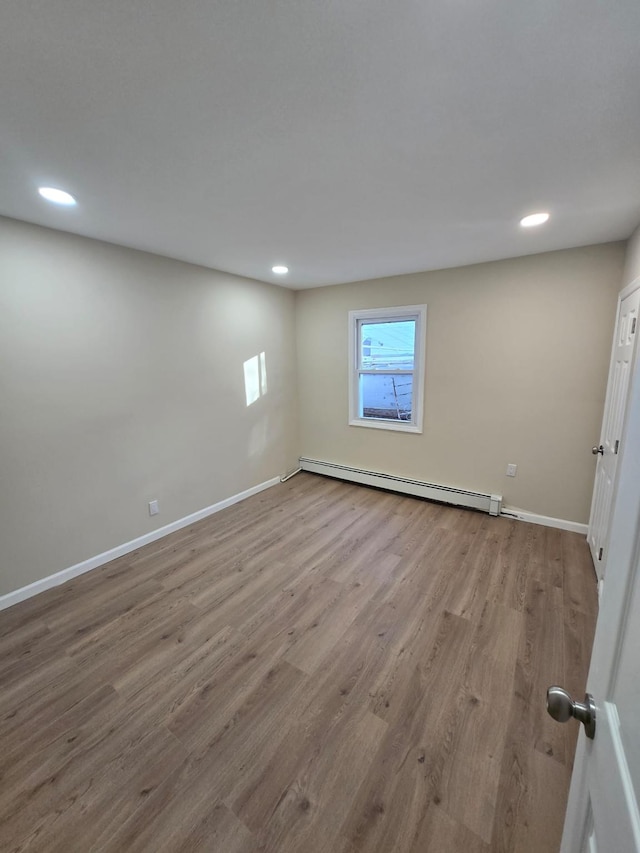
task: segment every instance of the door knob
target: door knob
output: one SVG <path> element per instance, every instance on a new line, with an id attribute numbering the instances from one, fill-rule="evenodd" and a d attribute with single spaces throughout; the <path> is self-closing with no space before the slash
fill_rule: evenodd
<path id="1" fill-rule="evenodd" d="M 592 447 L 592 454 L 595 455 L 601 454 L 602 456 L 604 453 L 604 449 L 602 443 L 601 445 Z"/>
<path id="2" fill-rule="evenodd" d="M 547 691 L 547 710 L 551 717 L 560 722 L 565 722 L 573 717 L 583 723 L 585 727 L 585 733 L 588 738 L 593 739 L 595 734 L 596 724 L 596 709 L 592 694 L 586 693 L 584 703 L 575 702 L 567 691 L 557 686 L 550 686 Z"/>

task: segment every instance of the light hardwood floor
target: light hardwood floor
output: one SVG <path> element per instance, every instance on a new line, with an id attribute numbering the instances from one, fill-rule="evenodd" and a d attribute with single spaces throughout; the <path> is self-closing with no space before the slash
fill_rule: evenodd
<path id="1" fill-rule="evenodd" d="M 0 850 L 5 851 L 150 851 L 321 853 L 483 852 L 551 853 L 558 850 L 578 723 L 555 724 L 545 712 L 545 687 L 556 682 L 582 697 L 596 616 L 595 578 L 583 536 L 433 504 L 301 473 L 290 481 L 0 614 Z"/>

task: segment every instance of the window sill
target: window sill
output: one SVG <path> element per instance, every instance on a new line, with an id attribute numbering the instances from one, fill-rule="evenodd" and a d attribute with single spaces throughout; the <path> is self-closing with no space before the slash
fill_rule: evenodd
<path id="1" fill-rule="evenodd" d="M 368 418 L 354 418 L 349 420 L 349 426 L 362 427 L 417 434 L 422 434 L 423 430 L 417 425 L 405 422 Z"/>

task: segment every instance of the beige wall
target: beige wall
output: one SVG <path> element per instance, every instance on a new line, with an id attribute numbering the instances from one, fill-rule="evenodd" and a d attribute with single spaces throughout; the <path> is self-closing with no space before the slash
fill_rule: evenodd
<path id="1" fill-rule="evenodd" d="M 595 465 L 590 449 L 599 436 L 617 297 L 621 286 L 625 245 L 615 243 L 447 270 L 297 292 L 297 331 L 300 413 L 300 449 L 303 456 L 470 489 L 503 494 L 506 504 L 535 513 L 583 523 L 588 521 Z M 428 303 L 428 330 L 424 434 L 415 435 L 348 426 L 347 357 L 347 312 L 351 309 L 423 303 Z M 519 465 L 516 479 L 504 476 L 508 462 Z"/>
<path id="2" fill-rule="evenodd" d="M 640 277 L 640 225 L 630 237 L 627 247 L 623 283 L 625 286 Z"/>
<path id="3" fill-rule="evenodd" d="M 0 596 L 294 468 L 298 454 L 467 488 L 502 492 L 508 504 L 533 512 L 583 522 L 588 518 L 594 466 L 588 450 L 599 434 L 616 297 L 621 285 L 640 275 L 640 228 L 629 244 L 624 277 L 624 244 L 611 244 L 444 271 L 315 289 L 298 293 L 142 253 L 0 218 Z M 420 303 L 428 303 L 427 385 L 424 435 L 406 435 L 347 426 L 347 313 L 349 309 Z M 265 396 L 246 406 L 243 363 L 265 351 L 269 385 Z M 296 308 L 301 434 L 298 440 L 296 398 Z M 147 502 L 158 498 L 162 513 L 149 519 Z M 503 475 L 508 461 L 519 465 L 516 480 Z"/>
<path id="4" fill-rule="evenodd" d="M 0 218 L 0 594 L 12 591 L 294 468 L 297 458 L 293 292 L 147 254 Z M 243 362 L 265 351 L 268 380 L 267 395 L 246 406 Z M 152 499 L 160 500 L 161 514 L 150 519 L 147 504 Z"/>

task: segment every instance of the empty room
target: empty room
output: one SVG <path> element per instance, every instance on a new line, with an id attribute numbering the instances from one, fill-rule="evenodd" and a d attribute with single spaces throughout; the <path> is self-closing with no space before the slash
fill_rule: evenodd
<path id="1" fill-rule="evenodd" d="M 0 851 L 44 853 L 584 853 L 640 852 L 640 378 L 637 323 L 640 304 L 640 5 L 627 0 L 609 2 L 337 4 L 305 0 L 79 3 L 22 1 L 0 11 Z"/>

